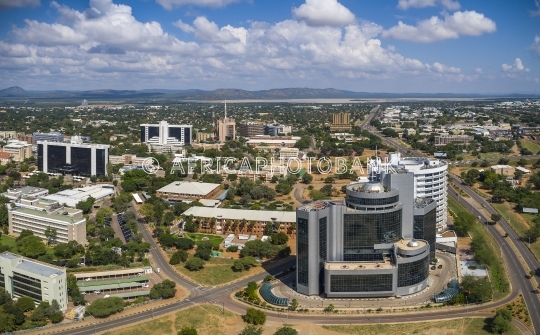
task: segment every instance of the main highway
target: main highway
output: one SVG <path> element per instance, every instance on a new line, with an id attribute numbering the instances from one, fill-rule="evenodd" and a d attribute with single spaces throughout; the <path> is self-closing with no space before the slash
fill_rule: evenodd
<path id="1" fill-rule="evenodd" d="M 508 271 L 513 292 L 501 300 L 480 305 L 472 305 L 466 308 L 449 308 L 426 310 L 420 313 L 387 314 L 389 313 L 336 315 L 285 313 L 266 311 L 268 319 L 286 323 L 292 321 L 297 321 L 318 324 L 360 324 L 393 323 L 417 321 L 431 321 L 475 316 L 488 317 L 493 314 L 484 311 L 505 305 L 515 299 L 520 292 L 524 296 L 536 333 L 540 335 L 540 301 L 536 295 L 531 292 L 535 289 L 525 276 L 532 269 L 540 268 L 538 263 L 527 249 L 522 248 L 517 236 L 502 219 L 501 226 L 515 243 L 521 256 L 526 260 L 529 268 L 525 269 L 514 251 L 493 226 L 486 226 L 487 230 L 493 235 L 499 246 Z M 160 316 L 199 304 L 212 303 L 239 314 L 245 313 L 246 305 L 231 297 L 233 292 L 246 286 L 248 282 L 262 280 L 267 274 L 266 272 L 232 283 L 217 287 L 204 287 L 178 274 L 168 263 L 150 233 L 139 218 L 139 229 L 142 233 L 145 240 L 151 244 L 150 252 L 154 263 L 154 268 L 159 267 L 164 275 L 189 292 L 189 297 L 181 301 L 149 310 L 141 313 L 115 318 L 99 320 L 80 327 L 63 331 L 55 331 L 51 327 L 53 334 L 66 335 L 88 335 L 106 331 L 118 327 L 126 327 L 142 321 L 147 321 Z M 268 273 L 275 275 L 295 264 L 295 259 L 291 259 L 268 269 Z M 484 222 L 489 221 L 480 209 L 461 201 L 465 207 Z M 369 123 L 379 109 L 377 105 L 362 125 L 363 129 L 370 130 Z M 412 151 L 383 137 L 384 142 L 405 153 Z M 449 187 L 449 195 L 456 197 L 460 197 L 453 189 Z M 475 198 L 482 205 L 484 200 Z M 463 184 L 463 190 L 468 189 Z"/>

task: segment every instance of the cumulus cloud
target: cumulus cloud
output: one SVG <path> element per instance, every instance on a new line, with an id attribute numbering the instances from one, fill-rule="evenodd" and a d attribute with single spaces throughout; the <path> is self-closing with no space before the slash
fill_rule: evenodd
<path id="1" fill-rule="evenodd" d="M 216 85 L 253 88 L 262 83 L 279 86 L 321 82 L 342 84 L 346 80 L 355 85 L 359 82 L 371 82 L 417 77 L 420 82 L 439 81 L 460 81 L 464 78 L 459 68 L 438 62 L 428 63 L 399 54 L 391 47 L 384 47 L 379 38 L 383 30 L 381 26 L 372 22 L 355 22 L 354 17 L 343 26 L 336 23 L 319 25 L 297 17 L 275 23 L 251 22 L 249 26 L 220 26 L 203 16 L 196 17 L 191 24 L 177 20 L 173 25 L 194 36 L 195 42 L 186 42 L 164 31 L 158 21 L 142 22 L 133 16 L 131 7 L 108 0 L 91 0 L 87 10 L 78 10 L 53 2 L 50 6 L 59 13 L 57 22 L 48 23 L 28 19 L 23 26 L 13 28 L 8 39 L 0 41 L 0 76 L 6 85 L 10 84 L 64 88 L 101 87 L 116 83 L 122 87 L 180 85 L 186 87 Z"/>
<path id="2" fill-rule="evenodd" d="M 40 0 L 0 0 L 0 10 L 8 9 L 12 8 L 33 7 L 37 7 L 41 5 Z"/>
<path id="3" fill-rule="evenodd" d="M 447 9 L 452 11 L 459 10 L 461 6 L 458 1 L 448 0 L 399 0 L 397 6 L 399 9 L 406 10 L 410 8 L 420 8 L 431 7 L 435 6 L 440 5 Z"/>
<path id="4" fill-rule="evenodd" d="M 296 19 L 305 21 L 309 26 L 340 26 L 353 23 L 355 20 L 355 16 L 351 11 L 336 0 L 306 0 L 306 2 L 297 8 L 293 8 L 293 13 Z"/>
<path id="5" fill-rule="evenodd" d="M 501 69 L 502 67 L 502 71 L 507 72 L 529 72 L 530 70 L 529 68 L 525 68 L 520 58 L 516 58 L 514 62 L 514 64 L 502 64 Z"/>
<path id="6" fill-rule="evenodd" d="M 233 3 L 239 2 L 243 0 L 156 0 L 156 2 L 166 9 L 171 10 L 175 8 L 187 5 L 194 5 L 204 7 L 212 7 L 214 8 L 223 7 Z"/>
<path id="7" fill-rule="evenodd" d="M 386 38 L 391 38 L 422 43 L 427 43 L 449 39 L 457 39 L 460 35 L 477 36 L 487 33 L 491 33 L 496 31 L 496 25 L 494 21 L 475 11 L 466 11 L 462 12 L 458 11 L 451 15 L 445 14 L 444 19 L 434 16 L 429 19 L 420 21 L 416 26 L 407 25 L 401 21 L 395 26 L 382 32 L 382 36 Z"/>
<path id="8" fill-rule="evenodd" d="M 193 27 L 186 23 L 182 22 L 182 20 L 177 20 L 179 21 L 173 22 L 173 25 L 177 27 L 183 31 L 187 33 L 191 33 L 195 32 L 195 29 Z"/>
<path id="9" fill-rule="evenodd" d="M 539 57 L 540 57 L 540 35 L 536 35 L 534 39 L 534 43 L 530 46 L 529 45 L 529 50 L 530 50 L 534 53 Z"/>

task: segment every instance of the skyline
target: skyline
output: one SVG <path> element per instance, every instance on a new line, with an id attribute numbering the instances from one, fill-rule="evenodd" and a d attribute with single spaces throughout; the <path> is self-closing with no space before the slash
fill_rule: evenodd
<path id="1" fill-rule="evenodd" d="M 0 74 L 4 80 L 2 87 L 19 86 L 27 90 L 159 89 L 204 89 L 232 88 L 255 90 L 289 87 L 331 88 L 361 92 L 426 93 L 538 93 L 540 85 L 540 1 L 524 1 L 514 4 L 497 1 L 495 5 L 470 1 L 432 0 L 394 0 L 381 3 L 346 0 L 267 1 L 211 0 L 198 1 L 190 0 L 122 1 L 98 0 L 73 2 L 28 0 L 18 2 L 16 9 L 10 1 L 0 0 Z"/>

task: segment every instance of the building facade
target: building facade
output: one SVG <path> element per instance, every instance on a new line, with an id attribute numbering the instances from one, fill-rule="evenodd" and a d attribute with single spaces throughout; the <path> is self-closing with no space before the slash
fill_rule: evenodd
<path id="1" fill-rule="evenodd" d="M 24 141 L 14 140 L 10 140 L 7 145 L 3 146 L 3 152 L 9 153 L 13 162 L 21 162 L 28 158 L 32 156 L 32 145 Z"/>
<path id="2" fill-rule="evenodd" d="M 34 143 L 36 143 L 39 141 L 59 142 L 63 142 L 65 140 L 64 139 L 63 135 L 59 132 L 42 133 L 38 132 L 34 132 L 32 136 L 33 138 Z"/>
<path id="3" fill-rule="evenodd" d="M 57 301 L 62 311 L 66 311 L 68 303 L 67 282 L 66 269 L 54 266 L 31 259 L 7 252 L 0 254 L 0 287 L 4 288 L 14 298 L 25 296 L 33 299 L 36 304 L 45 301 L 52 303 L 53 299 Z"/>
<path id="4" fill-rule="evenodd" d="M 47 173 L 51 172 L 56 173 L 79 175 L 86 176 L 103 175 L 107 176 L 107 171 L 106 166 L 109 159 L 109 145 L 96 144 L 66 143 L 43 141 L 37 142 L 38 170 Z"/>
<path id="5" fill-rule="evenodd" d="M 339 112 L 341 113 L 332 114 L 332 123 L 330 127 L 331 132 L 332 131 L 349 131 L 353 128 L 352 127 L 350 123 L 350 113 Z"/>
<path id="6" fill-rule="evenodd" d="M 444 146 L 451 143 L 468 145 L 470 142 L 474 140 L 474 136 L 464 135 L 442 135 L 438 136 L 434 136 L 434 145 L 437 146 Z"/>
<path id="7" fill-rule="evenodd" d="M 259 135 L 264 135 L 265 130 L 265 126 L 263 124 L 249 123 L 243 123 L 245 124 L 240 124 L 238 128 L 239 135 L 243 137 L 250 138 Z"/>
<path id="8" fill-rule="evenodd" d="M 13 139 L 17 138 L 17 134 L 16 131 L 0 131 L 0 138 L 5 139 Z"/>
<path id="9" fill-rule="evenodd" d="M 414 175 L 409 173 L 385 174 L 381 173 L 378 180 L 373 179 L 369 182 L 349 184 L 346 188 L 346 197 L 345 202 L 319 201 L 298 207 L 296 212 L 297 260 L 297 289 L 300 294 L 315 295 L 325 294 L 328 298 L 401 296 L 417 293 L 428 286 L 429 262 L 434 256 L 435 250 L 436 223 L 435 216 L 437 203 L 431 199 L 415 199 L 410 196 L 410 189 L 414 184 Z"/>
<path id="10" fill-rule="evenodd" d="M 184 146 L 192 143 L 192 125 L 171 125 L 166 121 L 162 121 L 158 124 L 141 124 L 140 127 L 141 137 L 140 135 L 141 142 L 151 145 L 175 145 Z"/>

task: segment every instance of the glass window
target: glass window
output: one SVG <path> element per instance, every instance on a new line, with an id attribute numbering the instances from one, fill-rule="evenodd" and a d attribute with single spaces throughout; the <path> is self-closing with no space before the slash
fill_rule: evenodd
<path id="1" fill-rule="evenodd" d="M 393 291 L 392 282 L 392 274 L 377 274 L 375 275 L 331 275 L 330 280 L 331 292 L 366 292 L 389 291 Z"/>
<path id="2" fill-rule="evenodd" d="M 38 144 L 38 148 L 37 152 L 38 156 L 38 169 L 39 171 L 43 171 L 43 158 L 44 160 L 43 153 L 43 144 Z"/>
<path id="3" fill-rule="evenodd" d="M 417 284 L 421 282 L 427 278 L 429 274 L 429 256 L 422 259 L 414 262 L 401 264 L 398 265 L 398 287 L 405 287 Z"/>
<path id="4" fill-rule="evenodd" d="M 436 240 L 436 208 L 435 208 L 424 215 L 415 215 L 413 225 L 413 237 L 416 239 L 422 239 L 427 241 L 430 245 L 430 259 L 435 258 Z"/>
<path id="5" fill-rule="evenodd" d="M 48 145 L 47 148 L 48 172 L 57 172 L 63 168 L 66 163 L 66 147 L 64 146 Z"/>
<path id="6" fill-rule="evenodd" d="M 376 199 L 366 198 L 362 198 L 351 196 L 347 196 L 347 202 L 349 202 L 353 204 L 370 206 L 387 205 L 396 203 L 399 199 L 398 195 L 395 196 L 386 198 Z"/>
<path id="7" fill-rule="evenodd" d="M 91 175 L 91 149 L 89 148 L 71 147 L 71 165 L 74 170 L 77 171 L 80 175 L 89 176 Z"/>
<path id="8" fill-rule="evenodd" d="M 169 127 L 168 130 L 168 137 L 172 137 L 179 141 L 181 141 L 181 136 L 182 128 L 176 127 Z"/>
<path id="9" fill-rule="evenodd" d="M 326 261 L 327 257 L 327 218 L 325 217 L 320 219 L 319 220 L 319 283 L 322 291 L 324 291 L 324 265 Z"/>
<path id="10" fill-rule="evenodd" d="M 105 175 L 106 165 L 107 163 L 105 155 L 105 149 L 96 149 L 96 175 Z"/>
<path id="11" fill-rule="evenodd" d="M 376 212 L 367 214 L 344 214 L 344 261 L 367 261 L 382 260 L 384 254 L 388 253 L 388 251 L 382 250 L 373 250 L 375 244 L 398 242 L 402 235 L 402 226 L 401 221 L 402 211 L 400 209 L 391 212 L 381 213 Z"/>
<path id="12" fill-rule="evenodd" d="M 298 265 L 297 269 L 298 277 L 298 284 L 308 285 L 308 272 L 309 250 L 308 221 L 307 219 L 297 218 L 297 238 L 298 248 L 297 253 Z"/>

